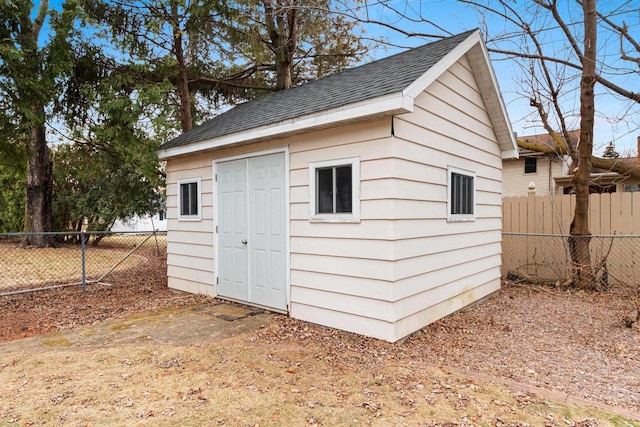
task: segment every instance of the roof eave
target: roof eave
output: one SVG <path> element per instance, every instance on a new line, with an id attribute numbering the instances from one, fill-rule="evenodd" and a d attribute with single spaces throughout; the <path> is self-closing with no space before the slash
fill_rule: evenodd
<path id="1" fill-rule="evenodd" d="M 501 150 L 501 158 L 504 160 L 514 159 L 518 159 L 519 157 L 519 153 L 517 149 L 515 150 Z"/>
<path id="2" fill-rule="evenodd" d="M 517 159 L 519 156 L 519 152 L 516 138 L 511 126 L 511 124 L 498 82 L 485 45 L 482 39 L 479 31 L 475 31 L 464 43 L 473 43 L 468 51 L 467 56 L 471 65 L 474 70 L 474 74 L 483 99 L 499 145 L 501 152 L 502 159 Z"/>
<path id="3" fill-rule="evenodd" d="M 516 139 L 512 130 L 506 107 L 485 45 L 479 30 L 476 30 L 460 43 L 420 77 L 404 90 L 404 94 L 415 98 L 461 58 L 466 55 L 471 65 L 491 122 L 493 126 L 500 149 L 502 159 L 518 159 L 519 153 Z"/>
<path id="4" fill-rule="evenodd" d="M 390 116 L 414 111 L 413 97 L 405 95 L 402 91 L 378 97 L 307 115 L 251 129 L 172 148 L 162 149 L 158 151 L 159 160 L 166 160 L 177 157 L 234 145 L 242 145 L 268 139 L 281 138 L 285 136 L 303 133 L 318 129 L 337 126 L 346 122 L 354 122 L 373 117 Z"/>

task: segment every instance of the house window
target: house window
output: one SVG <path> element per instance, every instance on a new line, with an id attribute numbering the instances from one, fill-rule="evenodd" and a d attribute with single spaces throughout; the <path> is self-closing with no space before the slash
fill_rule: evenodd
<path id="1" fill-rule="evenodd" d="M 475 173 L 452 167 L 448 167 L 448 221 L 467 221 L 475 219 Z"/>
<path id="2" fill-rule="evenodd" d="M 527 157 L 523 160 L 525 160 L 524 173 L 527 174 L 532 173 L 536 173 L 537 171 L 537 157 Z"/>
<path id="3" fill-rule="evenodd" d="M 309 168 L 310 195 L 310 217 L 312 221 L 331 222 L 359 222 L 360 211 L 359 188 L 360 171 L 359 164 L 359 158 L 344 159 L 310 163 Z"/>
<path id="4" fill-rule="evenodd" d="M 178 197 L 179 219 L 192 220 L 200 220 L 200 179 L 189 179 L 187 180 L 178 180 Z"/>

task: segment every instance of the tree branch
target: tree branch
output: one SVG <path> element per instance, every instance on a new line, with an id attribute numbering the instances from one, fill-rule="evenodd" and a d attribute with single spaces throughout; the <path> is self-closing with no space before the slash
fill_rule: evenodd
<path id="1" fill-rule="evenodd" d="M 49 5 L 48 0 L 41 0 L 39 6 L 33 25 L 32 29 L 32 33 L 36 42 L 39 37 L 40 32 L 47 14 Z"/>
<path id="2" fill-rule="evenodd" d="M 215 84 L 230 87 L 242 89 L 258 90 L 269 91 L 276 91 L 276 88 L 245 84 L 241 83 L 237 83 L 231 80 L 224 78 L 220 79 L 212 78 L 206 78 L 202 77 L 196 79 L 190 80 L 190 83 L 203 84 Z"/>

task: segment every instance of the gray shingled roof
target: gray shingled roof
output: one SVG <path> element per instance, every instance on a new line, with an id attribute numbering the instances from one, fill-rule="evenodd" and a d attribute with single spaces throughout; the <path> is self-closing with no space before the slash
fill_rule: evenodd
<path id="1" fill-rule="evenodd" d="M 168 149 L 280 122 L 287 120 L 402 91 L 427 71 L 473 32 L 472 30 L 357 67 L 317 80 L 281 91 L 241 104 L 162 144 L 160 149 Z"/>

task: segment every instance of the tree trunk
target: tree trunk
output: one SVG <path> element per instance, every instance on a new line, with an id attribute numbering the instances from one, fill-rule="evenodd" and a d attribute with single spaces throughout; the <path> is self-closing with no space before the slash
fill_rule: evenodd
<path id="1" fill-rule="evenodd" d="M 28 145 L 29 155 L 26 184 L 26 214 L 25 231 L 36 233 L 50 232 L 52 224 L 52 165 L 46 140 L 44 124 L 37 124 L 32 127 Z M 47 236 L 40 234 L 25 237 L 22 244 L 40 247 L 50 246 L 52 240 Z"/>
<path id="2" fill-rule="evenodd" d="M 265 0 L 263 4 L 265 9 L 265 21 L 267 26 L 271 44 L 271 48 L 275 55 L 276 81 L 276 90 L 281 90 L 286 89 L 292 86 L 292 78 L 293 60 L 297 45 L 298 29 L 298 1 L 292 1 L 290 6 L 282 7 L 276 11 L 271 0 Z M 282 8 L 287 8 L 283 12 Z"/>
<path id="3" fill-rule="evenodd" d="M 589 218 L 589 182 L 591 175 L 591 159 L 593 148 L 593 138 L 595 103 L 594 88 L 596 80 L 596 69 L 595 65 L 596 53 L 596 16 L 595 0 L 584 0 L 583 4 L 585 36 L 583 56 L 581 58 L 583 69 L 580 88 L 580 103 L 581 130 L 578 148 L 578 168 L 573 178 L 576 195 L 576 203 L 574 215 L 570 230 L 571 236 L 569 240 L 573 267 L 573 277 L 574 285 L 578 287 L 593 288 L 596 283 L 593 276 L 589 248 L 590 239 Z"/>
<path id="4" fill-rule="evenodd" d="M 188 76 L 187 71 L 183 45 L 183 39 L 181 30 L 179 26 L 179 21 L 177 5 L 173 4 L 171 10 L 174 21 L 173 26 L 173 32 L 174 36 L 173 40 L 175 57 L 178 63 L 179 70 L 178 83 L 178 94 L 180 101 L 180 118 L 182 131 L 185 132 L 193 128 L 193 123 L 191 109 L 191 94 L 189 90 Z"/>
<path id="5" fill-rule="evenodd" d="M 281 90 L 289 88 L 292 84 L 291 67 L 291 62 L 287 60 L 284 46 L 281 46 L 276 52 L 276 73 L 277 77 L 276 84 L 276 90 Z"/>

